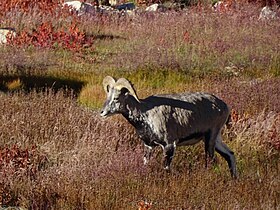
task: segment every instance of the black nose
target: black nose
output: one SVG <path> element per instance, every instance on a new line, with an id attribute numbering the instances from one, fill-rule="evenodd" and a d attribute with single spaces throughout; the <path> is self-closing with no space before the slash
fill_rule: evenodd
<path id="1" fill-rule="evenodd" d="M 106 114 L 106 112 L 102 109 L 100 112 L 100 116 L 104 117 Z"/>

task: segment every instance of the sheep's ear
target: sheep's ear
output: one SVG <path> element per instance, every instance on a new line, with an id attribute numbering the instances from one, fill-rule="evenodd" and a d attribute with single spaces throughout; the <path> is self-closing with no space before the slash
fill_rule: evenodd
<path id="1" fill-rule="evenodd" d="M 124 88 L 121 89 L 121 94 L 127 98 L 130 94 L 131 96 L 131 94 L 128 89 L 124 87 Z M 132 96 L 133 96 L 133 95 L 132 94 Z M 135 96 L 134 97 L 135 99 Z M 136 100 L 137 100 L 137 99 L 136 98 Z"/>
<path id="2" fill-rule="evenodd" d="M 118 79 L 114 86 L 115 88 L 119 90 L 126 89 L 127 89 L 128 93 L 131 94 L 140 104 L 140 102 L 137 96 L 136 92 L 131 84 L 128 80 L 124 78 L 119 78 L 121 79 Z"/>
<path id="3" fill-rule="evenodd" d="M 103 87 L 105 92 L 108 93 L 110 89 L 114 86 L 115 82 L 115 79 L 114 78 L 110 76 L 106 76 L 103 80 Z"/>
<path id="4" fill-rule="evenodd" d="M 129 93 L 129 91 L 126 87 L 122 87 L 124 88 L 121 88 L 120 92 L 121 90 L 121 94 L 126 95 L 130 94 Z"/>

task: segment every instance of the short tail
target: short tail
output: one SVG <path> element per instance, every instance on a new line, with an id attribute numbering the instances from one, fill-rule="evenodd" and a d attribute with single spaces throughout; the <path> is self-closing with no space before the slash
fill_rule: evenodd
<path id="1" fill-rule="evenodd" d="M 229 113 L 229 115 L 225 124 L 226 124 L 227 129 L 230 129 L 232 125 L 231 113 L 230 115 Z"/>

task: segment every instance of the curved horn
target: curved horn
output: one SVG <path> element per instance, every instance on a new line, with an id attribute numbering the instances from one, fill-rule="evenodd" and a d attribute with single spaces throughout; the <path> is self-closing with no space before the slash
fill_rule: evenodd
<path id="1" fill-rule="evenodd" d="M 140 103 L 140 102 L 136 93 L 136 92 L 131 84 L 128 80 L 124 78 L 119 78 L 121 79 L 118 79 L 114 86 L 116 89 L 121 90 L 122 88 L 126 88 L 135 99 Z"/>
<path id="2" fill-rule="evenodd" d="M 106 76 L 103 80 L 102 84 L 103 84 L 104 91 L 107 93 L 108 93 L 108 85 L 111 89 L 115 83 L 115 79 L 114 78 L 110 76 Z"/>

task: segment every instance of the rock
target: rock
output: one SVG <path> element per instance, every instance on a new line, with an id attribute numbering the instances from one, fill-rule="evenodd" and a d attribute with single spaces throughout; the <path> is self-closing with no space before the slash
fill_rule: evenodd
<path id="1" fill-rule="evenodd" d="M 4 44 L 7 43 L 7 38 L 12 38 L 16 36 L 16 32 L 14 28 L 0 28 L 0 44 Z"/>
<path id="2" fill-rule="evenodd" d="M 152 12 L 161 11 L 161 12 L 166 10 L 166 8 L 161 4 L 156 4 L 158 3 L 154 4 L 153 4 L 149 6 L 145 9 L 145 11 L 150 12 Z"/>
<path id="3" fill-rule="evenodd" d="M 114 13 L 114 8 L 110 6 L 101 5 L 97 8 L 97 12 L 99 12 L 101 14 L 107 14 Z"/>
<path id="4" fill-rule="evenodd" d="M 79 16 L 80 15 L 85 14 L 85 13 L 89 13 L 94 11 L 94 6 L 92 4 L 84 2 L 76 1 L 68 1 L 70 2 L 65 2 L 63 3 L 63 7 L 66 6 L 70 7 L 70 11 L 74 11 L 73 10 L 77 12 Z"/>
<path id="5" fill-rule="evenodd" d="M 63 7 L 66 6 L 70 7 L 71 12 L 72 10 L 79 11 L 81 9 L 82 3 L 83 2 L 77 1 L 68 1 L 70 2 L 65 2 L 63 3 Z"/>
<path id="6" fill-rule="evenodd" d="M 275 18 L 277 18 L 276 12 L 272 10 L 273 9 L 268 6 L 264 6 L 266 7 L 263 7 L 261 11 L 259 16 L 259 20 L 277 19 Z"/>
<path id="7" fill-rule="evenodd" d="M 116 9 L 120 11 L 123 10 L 134 10 L 135 8 L 135 4 L 131 2 L 127 2 L 129 3 L 126 3 L 115 6 L 115 10 Z"/>
<path id="8" fill-rule="evenodd" d="M 114 14 L 118 14 L 132 16 L 134 15 L 133 10 L 136 8 L 134 3 L 130 2 L 113 6 L 104 5 L 104 4 L 94 6 L 88 3 L 77 1 L 71 1 L 63 3 L 63 6 L 68 6 L 70 10 L 70 11 L 74 11 L 78 13 L 78 15 L 89 14 L 98 14 L 96 13 L 103 14 L 111 15 Z"/>
<path id="9" fill-rule="evenodd" d="M 118 4 L 119 4 L 118 0 L 109 0 L 109 4 L 112 6 L 114 6 Z"/>

